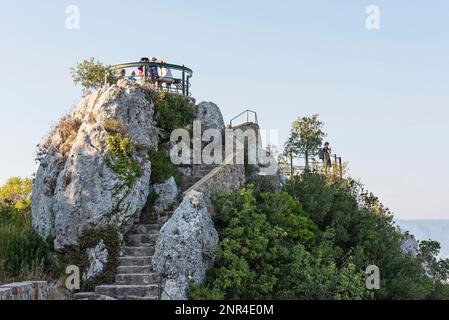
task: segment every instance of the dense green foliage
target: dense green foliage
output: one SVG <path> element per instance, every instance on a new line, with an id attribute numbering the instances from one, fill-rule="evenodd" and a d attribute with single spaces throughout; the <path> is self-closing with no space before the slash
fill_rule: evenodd
<path id="1" fill-rule="evenodd" d="M 135 183 L 143 174 L 141 167 L 138 161 L 136 160 L 134 155 L 135 151 L 134 145 L 130 142 L 129 138 L 118 133 L 107 136 L 106 145 L 107 153 L 106 162 L 113 172 L 114 171 L 125 184 L 129 188 L 133 186 Z"/>
<path id="2" fill-rule="evenodd" d="M 220 241 L 216 254 L 215 266 L 209 272 L 204 285 L 191 284 L 190 295 L 192 299 L 382 299 L 449 299 L 449 286 L 442 281 L 447 279 L 449 270 L 449 260 L 438 260 L 439 245 L 434 242 L 422 241 L 417 257 L 402 253 L 400 249 L 404 236 L 394 225 L 392 215 L 374 195 L 363 192 L 360 184 L 350 179 L 337 179 L 314 173 L 307 172 L 290 180 L 282 193 L 276 194 L 256 193 L 249 187 L 238 192 L 218 196 L 214 202 L 216 210 L 213 218 L 219 231 Z M 368 265 L 377 265 L 380 270 L 380 289 L 371 291 L 365 285 L 365 271 Z"/>
<path id="3" fill-rule="evenodd" d="M 169 156 L 166 151 L 162 150 L 150 149 L 148 153 L 151 163 L 151 183 L 161 183 L 165 181 L 169 178 L 173 176 L 177 180 L 179 179 L 180 173 L 176 166 L 172 163 Z"/>
<path id="4" fill-rule="evenodd" d="M 155 119 L 159 128 L 161 129 L 162 139 L 164 141 L 168 141 L 173 130 L 185 128 L 189 130 L 192 125 L 192 121 L 196 118 L 192 107 L 189 102 L 188 98 L 184 96 L 176 94 L 164 92 L 158 92 L 160 93 L 155 93 L 153 98 L 155 106 Z"/>
<path id="5" fill-rule="evenodd" d="M 190 298 L 195 299 L 357 299 L 369 297 L 370 293 L 364 290 L 364 273 L 356 268 L 349 257 L 341 268 L 337 267 L 334 256 L 326 254 L 332 249 L 326 240 L 317 245 L 318 228 L 304 211 L 299 202 L 285 192 L 277 194 L 255 194 L 251 187 L 234 193 L 217 196 L 214 201 L 215 209 L 214 220 L 219 230 L 220 242 L 216 255 L 215 267 L 210 271 L 204 286 L 192 284 L 190 288 Z"/>
<path id="6" fill-rule="evenodd" d="M 30 206 L 31 200 L 32 180 L 27 178 L 23 179 L 17 177 L 13 177 L 8 180 L 5 185 L 0 188 L 0 282 L 17 280 L 38 279 L 50 278 L 58 275 L 60 271 L 58 264 L 51 250 L 51 245 L 46 242 L 35 232 L 31 228 L 31 211 Z"/>
<path id="7" fill-rule="evenodd" d="M 78 63 L 75 68 L 71 68 L 71 72 L 72 78 L 75 84 L 80 83 L 84 94 L 85 95 L 89 93 L 93 90 L 97 90 L 103 86 L 105 82 L 105 78 L 108 84 L 112 84 L 117 81 L 117 77 L 113 69 L 109 66 L 104 65 L 100 62 L 95 60 L 95 58 L 91 58 Z"/>

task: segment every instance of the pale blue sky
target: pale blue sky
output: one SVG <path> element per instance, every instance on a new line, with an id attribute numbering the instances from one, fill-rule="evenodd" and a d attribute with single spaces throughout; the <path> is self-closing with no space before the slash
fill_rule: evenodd
<path id="1" fill-rule="evenodd" d="M 81 60 L 92 56 L 111 64 L 136 60 L 143 56 L 157 56 L 176 64 L 185 64 L 193 69 L 192 91 L 197 100 L 214 101 L 220 106 L 226 120 L 248 107 L 257 110 L 263 128 L 279 128 L 282 141 L 287 135 L 291 122 L 295 117 L 319 113 L 334 149 L 349 162 L 352 176 L 359 178 L 393 210 L 398 218 L 448 218 L 449 190 L 449 149 L 444 145 L 449 133 L 449 3 L 445 1 L 377 1 L 323 1 L 179 1 L 23 1 L 17 0 L 0 3 L 0 71 L 0 106 L 1 110 L 0 131 L 0 184 L 13 175 L 27 176 L 36 170 L 33 158 L 35 146 L 48 131 L 50 124 L 80 100 L 80 89 L 73 86 L 68 69 Z M 70 4 L 78 5 L 81 11 L 81 30 L 65 29 L 65 7 Z M 378 5 L 381 13 L 381 30 L 369 31 L 365 27 L 367 5 Z"/>

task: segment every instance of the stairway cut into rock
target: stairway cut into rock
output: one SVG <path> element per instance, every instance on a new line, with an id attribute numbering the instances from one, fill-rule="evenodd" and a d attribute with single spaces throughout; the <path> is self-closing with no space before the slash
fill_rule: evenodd
<path id="1" fill-rule="evenodd" d="M 160 297 L 160 291 L 161 276 L 153 269 L 152 260 L 155 251 L 155 247 L 160 235 L 160 229 L 172 215 L 177 205 L 172 208 L 167 210 L 161 215 L 152 219 L 151 223 L 138 223 L 134 225 L 126 236 L 124 244 L 122 248 L 122 254 L 119 258 L 115 283 L 111 284 L 103 284 L 96 287 L 94 292 L 86 292 L 75 294 L 75 299 L 82 300 L 104 300 L 110 298 L 122 300 L 158 300 Z M 179 188 L 182 193 L 190 188 L 204 177 L 218 165 L 191 165 L 191 175 L 182 176 L 180 182 Z"/>

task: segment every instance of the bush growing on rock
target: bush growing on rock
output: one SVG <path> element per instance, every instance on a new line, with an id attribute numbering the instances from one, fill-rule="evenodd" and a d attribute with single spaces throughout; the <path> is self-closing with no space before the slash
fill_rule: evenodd
<path id="1" fill-rule="evenodd" d="M 139 163 L 134 157 L 135 149 L 134 145 L 130 141 L 128 137 L 124 137 L 120 134 L 113 134 L 108 137 L 106 141 L 106 148 L 109 156 L 106 159 L 108 165 L 130 189 L 134 184 L 143 174 Z"/>
<path id="2" fill-rule="evenodd" d="M 191 128 L 192 122 L 196 117 L 187 97 L 171 93 L 161 92 L 159 93 L 154 93 L 153 97 L 155 108 L 155 119 L 163 137 L 164 140 L 168 140 L 173 130 L 181 128 Z"/>
<path id="3" fill-rule="evenodd" d="M 161 183 L 165 181 L 169 178 L 173 176 L 177 180 L 179 179 L 180 173 L 176 166 L 172 163 L 168 154 L 163 150 L 158 150 L 151 148 L 148 152 L 149 157 L 151 162 L 151 181 L 154 185 L 154 183 Z"/>

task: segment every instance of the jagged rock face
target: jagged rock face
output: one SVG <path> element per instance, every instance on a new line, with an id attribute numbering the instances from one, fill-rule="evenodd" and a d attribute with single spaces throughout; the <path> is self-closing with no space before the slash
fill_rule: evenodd
<path id="1" fill-rule="evenodd" d="M 196 120 L 201 121 L 202 131 L 209 129 L 217 129 L 221 131 L 225 128 L 223 117 L 219 108 L 217 105 L 211 102 L 202 102 L 196 106 Z"/>
<path id="2" fill-rule="evenodd" d="M 108 251 L 105 245 L 103 239 L 93 248 L 87 248 L 86 251 L 89 263 L 89 267 L 87 271 L 84 275 L 84 279 L 89 279 L 94 277 L 103 271 L 104 267 L 107 263 L 108 259 Z"/>
<path id="3" fill-rule="evenodd" d="M 164 182 L 159 184 L 155 184 L 152 186 L 152 190 L 157 196 L 157 200 L 155 201 L 154 208 L 155 213 L 159 215 L 165 213 L 163 212 L 173 206 L 176 202 L 178 197 L 179 191 L 174 177 L 170 177 L 169 179 Z"/>
<path id="4" fill-rule="evenodd" d="M 188 280 L 192 279 L 200 283 L 204 281 L 206 275 L 206 271 L 213 265 L 213 253 L 219 239 L 208 211 L 203 193 L 191 191 L 185 195 L 181 204 L 168 221 L 162 228 L 160 238 L 157 244 L 155 254 L 153 258 L 153 265 L 156 271 L 162 274 L 165 279 L 164 291 L 162 298 L 168 299 L 181 300 L 187 299 Z"/>
<path id="5" fill-rule="evenodd" d="M 400 249 L 403 254 L 409 255 L 413 257 L 416 257 L 419 251 L 419 245 L 416 239 L 413 235 L 406 235 L 403 240 L 401 244 Z"/>
<path id="6" fill-rule="evenodd" d="M 158 142 L 158 131 L 153 120 L 154 108 L 149 93 L 137 84 L 122 81 L 117 84 L 92 94 L 83 99 L 75 109 L 67 118 L 72 125 L 69 139 L 67 133 L 60 129 L 55 130 L 48 139 L 46 148 L 36 175 L 32 197 L 32 205 L 33 227 L 44 237 L 51 236 L 55 237 L 55 247 L 59 248 L 76 244 L 78 237 L 83 230 L 94 227 L 101 227 L 107 225 L 116 225 L 124 234 L 138 217 L 146 202 L 150 189 L 151 164 L 146 153 L 147 148 L 156 147 Z M 125 185 L 121 177 L 108 166 L 106 144 L 108 134 L 106 122 L 112 119 L 122 124 L 126 128 L 129 138 L 136 146 L 134 157 L 140 167 L 142 175 L 132 186 Z"/>

